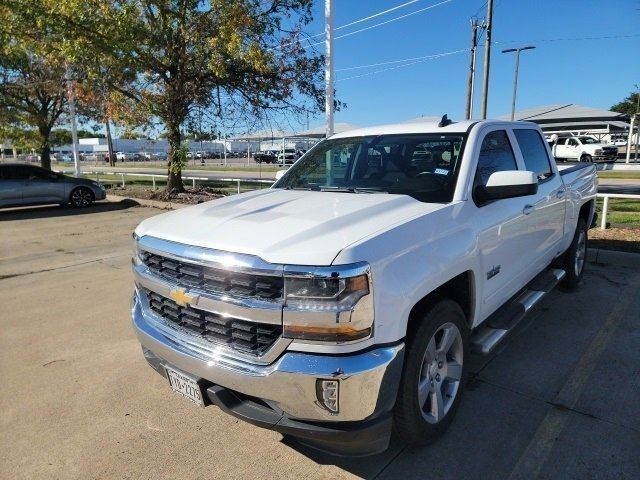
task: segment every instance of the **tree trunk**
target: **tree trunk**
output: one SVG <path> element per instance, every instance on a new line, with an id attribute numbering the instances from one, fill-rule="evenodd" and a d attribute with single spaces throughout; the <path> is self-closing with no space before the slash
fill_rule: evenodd
<path id="1" fill-rule="evenodd" d="M 50 141 L 50 135 L 51 129 L 47 127 L 39 127 L 38 129 L 40 137 L 40 142 L 39 151 L 41 159 L 41 165 L 43 169 L 51 170 L 51 161 L 50 154 L 51 150 Z"/>
<path id="2" fill-rule="evenodd" d="M 181 144 L 181 135 L 179 125 L 171 124 L 167 124 L 169 148 L 168 163 L 168 179 L 166 189 L 169 191 L 183 192 L 185 191 L 181 173 L 183 159 L 179 159 L 180 155 L 178 152 Z"/>
<path id="3" fill-rule="evenodd" d="M 107 117 L 105 123 L 106 129 L 108 150 L 109 164 L 111 167 L 115 167 L 115 154 L 113 150 L 113 144 L 110 126 L 110 121 Z"/>

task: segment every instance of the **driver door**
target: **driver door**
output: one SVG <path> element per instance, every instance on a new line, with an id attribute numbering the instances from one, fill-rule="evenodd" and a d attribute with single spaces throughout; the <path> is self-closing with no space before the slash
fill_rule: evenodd
<path id="1" fill-rule="evenodd" d="M 59 203 L 65 201 L 65 187 L 64 182 L 59 181 L 58 176 L 52 172 L 38 167 L 25 165 L 20 167 L 25 170 L 21 177 L 25 179 L 22 192 L 24 203 Z"/>
<path id="2" fill-rule="evenodd" d="M 523 213 L 523 209 L 531 200 L 526 197 L 516 197 L 497 200 L 481 203 L 473 198 L 478 210 L 476 214 L 478 221 L 478 249 L 480 257 L 480 271 L 482 290 L 482 304 L 480 314 L 484 319 L 503 304 L 521 288 L 532 258 L 526 217 Z M 522 165 L 516 154 L 515 141 L 510 130 L 499 128 L 485 132 L 477 160 L 477 165 L 474 180 L 474 189 L 479 185 L 485 185 L 492 173 L 500 171 L 523 170 Z"/>

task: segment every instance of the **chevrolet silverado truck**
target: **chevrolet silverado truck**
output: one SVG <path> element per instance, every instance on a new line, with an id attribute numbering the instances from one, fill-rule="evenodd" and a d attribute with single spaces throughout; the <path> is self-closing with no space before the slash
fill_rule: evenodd
<path id="1" fill-rule="evenodd" d="M 423 445 L 443 433 L 451 422 L 462 398 L 470 355 L 490 352 L 543 296 L 561 282 L 568 289 L 578 286 L 585 268 L 588 228 L 594 216 L 596 188 L 595 165 L 583 164 L 559 171 L 539 128 L 530 122 L 467 121 L 454 123 L 445 118 L 439 123 L 421 122 L 368 128 L 337 134 L 315 145 L 269 188 L 236 195 L 148 218 L 135 229 L 133 265 L 135 288 L 132 304 L 133 324 L 148 363 L 166 379 L 171 389 L 200 406 L 214 405 L 242 420 L 298 438 L 299 442 L 339 455 L 366 455 L 386 450 L 392 432 L 410 445 Z"/>
<path id="2" fill-rule="evenodd" d="M 552 149 L 552 153 L 556 159 L 571 160 L 590 163 L 595 161 L 612 162 L 617 161 L 618 149 L 616 146 L 601 142 L 595 138 L 590 136 L 573 136 L 569 137 L 560 137 L 555 143 Z"/>

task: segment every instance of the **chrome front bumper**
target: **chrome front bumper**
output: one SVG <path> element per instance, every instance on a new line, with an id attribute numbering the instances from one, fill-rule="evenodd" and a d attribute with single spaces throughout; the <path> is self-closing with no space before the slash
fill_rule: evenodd
<path id="1" fill-rule="evenodd" d="M 347 355 L 325 355 L 286 351 L 269 365 L 255 364 L 242 359 L 233 359 L 227 356 L 210 356 L 189 348 L 166 335 L 146 319 L 142 303 L 136 293 L 132 305 L 133 325 L 142 346 L 167 363 L 191 375 L 228 389 L 260 399 L 283 411 L 289 417 L 304 420 L 331 422 L 350 422 L 366 420 L 390 411 L 394 405 L 402 368 L 404 349 L 403 343 Z M 318 400 L 316 386 L 318 379 L 339 380 L 339 413 L 333 413 L 324 408 Z"/>

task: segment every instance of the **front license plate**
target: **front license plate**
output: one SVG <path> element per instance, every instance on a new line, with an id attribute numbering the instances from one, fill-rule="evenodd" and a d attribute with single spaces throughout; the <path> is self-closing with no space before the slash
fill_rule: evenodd
<path id="1" fill-rule="evenodd" d="M 204 408 L 204 403 L 200 387 L 196 381 L 180 372 L 165 366 L 170 385 L 174 391 L 196 404 Z"/>

